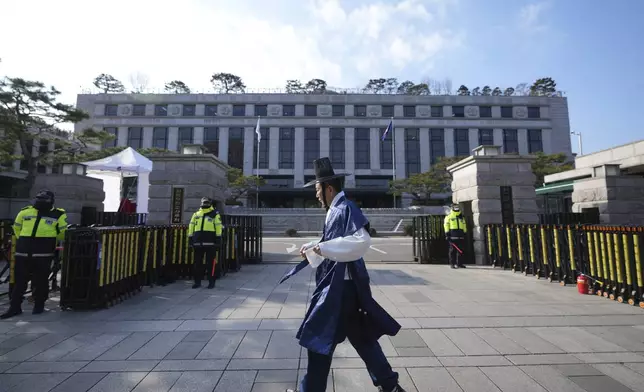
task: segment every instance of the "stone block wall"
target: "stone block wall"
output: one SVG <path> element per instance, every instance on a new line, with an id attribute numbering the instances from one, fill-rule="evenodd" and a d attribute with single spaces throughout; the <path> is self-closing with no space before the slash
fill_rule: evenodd
<path id="1" fill-rule="evenodd" d="M 213 155 L 205 154 L 188 155 L 184 154 L 165 154 L 149 156 L 153 163 L 153 170 L 150 174 L 149 207 L 148 225 L 170 224 L 172 187 L 180 187 L 184 189 L 183 213 L 183 223 L 188 223 L 192 214 L 199 208 L 201 197 L 208 197 L 214 199 L 218 207 L 222 212 L 226 195 L 228 166 Z"/>
<path id="2" fill-rule="evenodd" d="M 96 211 L 103 211 L 103 202 L 105 198 L 105 194 L 103 190 L 103 181 L 98 179 L 85 176 L 62 174 L 50 174 L 36 177 L 34 186 L 32 187 L 31 194 L 32 198 L 40 189 L 49 189 L 55 193 L 55 206 L 66 210 L 69 224 L 81 224 L 81 212 L 83 207 L 89 207 L 96 208 Z"/>
<path id="3" fill-rule="evenodd" d="M 620 176 L 598 177 L 576 180 L 573 185 L 572 199 L 573 203 L 573 212 L 581 212 L 588 208 L 598 208 L 600 215 L 600 223 L 616 225 L 644 225 L 644 177 L 632 176 Z"/>

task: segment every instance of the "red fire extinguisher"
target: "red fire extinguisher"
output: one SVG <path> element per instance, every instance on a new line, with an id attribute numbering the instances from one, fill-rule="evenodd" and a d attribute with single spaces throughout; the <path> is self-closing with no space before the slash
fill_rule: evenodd
<path id="1" fill-rule="evenodd" d="M 577 279 L 577 286 L 579 294 L 588 294 L 588 282 L 585 275 L 580 274 Z"/>

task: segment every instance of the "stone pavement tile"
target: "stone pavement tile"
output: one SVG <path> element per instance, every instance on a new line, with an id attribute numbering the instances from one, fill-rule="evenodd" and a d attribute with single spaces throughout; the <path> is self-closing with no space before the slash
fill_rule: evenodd
<path id="1" fill-rule="evenodd" d="M 269 343 L 272 332 L 270 331 L 247 331 L 240 344 L 234 354 L 234 358 L 263 358 Z"/>
<path id="2" fill-rule="evenodd" d="M 85 366 L 88 362 L 24 362 L 6 371 L 6 373 L 75 373 Z"/>
<path id="3" fill-rule="evenodd" d="M 497 330 L 503 335 L 511 339 L 531 353 L 536 354 L 540 354 L 563 353 L 564 351 L 551 343 L 541 338 L 528 330 L 524 328 L 498 328 Z"/>
<path id="4" fill-rule="evenodd" d="M 88 391 L 92 392 L 100 392 L 131 391 L 136 387 L 147 374 L 146 372 L 127 372 L 123 373 L 110 373 L 101 380 Z"/>
<path id="5" fill-rule="evenodd" d="M 550 392 L 586 392 L 575 383 L 574 383 L 568 378 L 562 374 L 556 369 L 550 366 L 544 365 L 538 366 L 522 366 L 520 369 Z"/>
<path id="6" fill-rule="evenodd" d="M 408 371 L 415 385 L 421 386 L 421 391 L 426 392 L 462 392 L 463 390 L 448 371 L 444 368 L 410 368 Z"/>
<path id="7" fill-rule="evenodd" d="M 510 366 L 513 364 L 502 356 L 497 355 L 495 356 L 466 356 L 444 357 L 436 357 L 444 367 L 466 367 L 477 366 L 481 367 L 488 366 Z"/>
<path id="8" fill-rule="evenodd" d="M 228 317 L 228 319 L 254 319 L 258 313 L 260 309 L 259 307 L 239 307 L 234 310 Z"/>
<path id="9" fill-rule="evenodd" d="M 528 354 L 527 350 L 509 338 L 500 333 L 498 330 L 491 328 L 483 328 L 479 329 L 472 329 L 472 331 L 480 337 L 493 348 L 501 354 Z"/>
<path id="10" fill-rule="evenodd" d="M 544 388 L 518 368 L 516 367 L 485 367 L 480 369 L 502 392 L 548 392 Z"/>
<path id="11" fill-rule="evenodd" d="M 622 347 L 615 345 L 578 328 L 572 327 L 541 327 L 537 328 L 529 328 L 527 329 L 565 351 L 578 353 L 583 352 L 611 352 L 626 351 Z"/>
<path id="12" fill-rule="evenodd" d="M 132 360 L 158 359 L 162 359 L 170 353 L 182 340 L 187 334 L 187 332 L 161 332 L 128 358 Z"/>
<path id="13" fill-rule="evenodd" d="M 403 348 L 398 348 L 396 349 L 400 357 L 430 357 L 434 355 L 430 349 L 426 347 L 405 347 Z"/>
<path id="14" fill-rule="evenodd" d="M 258 319 L 277 319 L 281 310 L 281 307 L 267 306 L 263 306 L 265 307 L 260 308 L 259 312 L 256 314 L 255 318 Z"/>
<path id="15" fill-rule="evenodd" d="M 230 307 L 226 307 L 222 305 L 220 305 L 220 306 L 216 308 L 211 312 L 204 317 L 202 318 L 205 319 L 209 319 L 207 320 L 216 319 L 227 319 L 234 310 L 236 308 Z"/>
<path id="16" fill-rule="evenodd" d="M 642 375 L 644 375 L 644 363 L 625 363 L 624 365 L 630 369 Z"/>
<path id="17" fill-rule="evenodd" d="M 386 357 L 398 356 L 398 354 L 391 341 L 390 337 L 385 335 L 386 336 L 381 337 L 378 341 Z"/>
<path id="18" fill-rule="evenodd" d="M 448 329 L 443 331 L 448 338 L 457 345 L 460 350 L 467 355 L 494 355 L 499 353 L 470 329 Z"/>
<path id="19" fill-rule="evenodd" d="M 218 331 L 213 337 L 205 346 L 201 352 L 197 355 L 197 359 L 230 359 L 237 349 L 245 334 L 245 331 Z"/>
<path id="20" fill-rule="evenodd" d="M 20 347 L 30 342 L 39 338 L 45 334 L 38 333 L 32 333 L 28 334 L 22 333 L 24 334 L 8 334 L 3 337 L 7 338 L 0 342 L 0 349 L 10 349 L 12 350 Z"/>
<path id="21" fill-rule="evenodd" d="M 207 342 L 214 336 L 215 332 L 216 331 L 193 331 L 188 333 L 181 342 Z"/>
<path id="22" fill-rule="evenodd" d="M 90 344 L 96 340 L 101 334 L 91 333 L 81 333 L 63 341 L 35 356 L 29 359 L 31 361 L 53 361 L 58 360 L 77 349 Z"/>
<path id="23" fill-rule="evenodd" d="M 224 370 L 229 362 L 227 359 L 216 359 L 212 360 L 161 360 L 152 371 L 201 371 Z"/>
<path id="24" fill-rule="evenodd" d="M 565 376 L 569 377 L 572 376 L 592 376 L 603 375 L 598 370 L 590 365 L 586 364 L 562 364 L 558 365 L 549 365 L 558 371 Z"/>
<path id="25" fill-rule="evenodd" d="M 24 361 L 40 353 L 73 336 L 73 333 L 53 333 L 51 334 L 46 334 L 36 339 L 2 355 L 0 355 L 0 362 L 19 362 Z"/>
<path id="26" fill-rule="evenodd" d="M 626 352 L 622 353 L 589 353 L 573 354 L 582 361 L 588 363 L 620 363 L 633 362 L 640 363 L 644 362 L 644 356 L 635 353 Z"/>
<path id="27" fill-rule="evenodd" d="M 175 346 L 165 357 L 164 359 L 194 359 L 202 350 L 205 346 L 207 342 L 186 342 L 182 341 Z"/>
<path id="28" fill-rule="evenodd" d="M 408 318 L 403 317 L 399 318 L 396 318 L 396 321 L 400 324 L 402 329 L 420 329 L 421 327 L 420 323 L 414 318 Z"/>
<path id="29" fill-rule="evenodd" d="M 333 383 L 335 392 L 347 392 L 370 391 L 374 390 L 373 384 L 366 369 L 333 369 Z"/>
<path id="30" fill-rule="evenodd" d="M 21 381 L 13 383 L 13 385 L 6 385 L 4 381 L 0 377 L 0 387 L 5 387 L 12 392 L 47 392 L 54 388 L 72 375 L 71 373 L 53 373 L 51 374 L 41 374 L 37 376 L 29 375 L 24 375 L 25 377 Z"/>
<path id="31" fill-rule="evenodd" d="M 274 293 L 270 294 L 268 298 L 267 297 L 266 305 L 280 305 L 284 304 L 287 298 L 288 294 L 286 293 L 272 292 Z"/>
<path id="32" fill-rule="evenodd" d="M 297 383 L 297 375 L 298 371 L 295 369 L 291 370 L 261 370 L 259 371 L 255 380 L 256 383 L 273 383 L 288 382 Z"/>
<path id="33" fill-rule="evenodd" d="M 135 332 L 112 347 L 98 357 L 97 360 L 125 360 L 156 336 L 158 332 Z"/>
<path id="34" fill-rule="evenodd" d="M 446 369 L 462 389 L 465 392 L 501 392 L 478 367 L 451 367 Z"/>
<path id="35" fill-rule="evenodd" d="M 563 364 L 576 364 L 584 362 L 572 354 L 532 354 L 530 355 L 507 355 L 506 358 L 516 365 L 540 365 Z"/>
<path id="36" fill-rule="evenodd" d="M 212 392 L 215 386 L 218 382 L 223 372 L 219 371 L 189 371 L 182 374 L 172 387 L 169 392 Z"/>
<path id="37" fill-rule="evenodd" d="M 393 357 L 388 359 L 392 367 L 401 368 L 429 367 L 441 366 L 439 360 L 435 357 Z M 365 364 L 360 360 L 363 368 Z"/>
<path id="38" fill-rule="evenodd" d="M 232 311 L 228 312 L 225 317 L 213 317 L 213 313 L 220 309 L 220 311 L 216 314 L 223 314 L 225 310 L 229 310 L 220 306 L 223 300 L 219 303 L 211 303 L 207 305 L 199 306 L 193 306 L 187 311 L 175 318 L 179 320 L 203 319 L 210 318 L 226 318 Z"/>
<path id="39" fill-rule="evenodd" d="M 85 392 L 89 390 L 108 374 L 106 373 L 76 373 L 71 376 L 54 388 L 51 392 Z"/>
<path id="40" fill-rule="evenodd" d="M 599 370 L 603 373 L 619 382 L 637 392 L 644 392 L 644 376 L 621 364 L 595 364 L 592 366 Z"/>
<path id="41" fill-rule="evenodd" d="M 405 318 L 423 317 L 427 317 L 425 313 L 420 310 L 419 307 L 411 305 L 407 305 L 403 306 L 399 306 L 398 308 Z"/>
<path id="42" fill-rule="evenodd" d="M 14 387 L 22 382 L 26 381 L 28 379 L 34 377 L 27 374 L 0 374 L 0 387 L 5 388 L 0 390 L 3 392 L 8 391 L 12 391 Z"/>
<path id="43" fill-rule="evenodd" d="M 175 330 L 180 331 L 210 331 L 214 330 L 218 331 L 225 330 L 235 330 L 239 331 L 244 330 L 257 330 L 261 320 L 248 320 L 244 319 L 234 320 L 225 320 L 217 319 L 215 320 L 186 320 Z"/>
<path id="44" fill-rule="evenodd" d="M 157 372 L 152 372 L 145 376 L 132 392 L 167 392 L 175 383 L 179 378 L 181 376 L 181 372 L 165 372 L 161 373 Z"/>
<path id="45" fill-rule="evenodd" d="M 644 351 L 644 334 L 639 330 L 630 326 L 613 326 L 611 327 L 583 327 L 583 329 L 603 339 L 616 344 L 628 350 L 635 351 Z"/>
<path id="46" fill-rule="evenodd" d="M 301 319 L 304 317 L 306 310 L 306 306 L 298 306 L 292 305 L 290 306 L 283 306 L 278 316 L 278 319 Z"/>
<path id="47" fill-rule="evenodd" d="M 450 317 L 449 313 L 439 306 L 434 304 L 425 304 L 423 305 L 419 305 L 418 308 L 425 316 L 415 316 L 418 317 Z"/>
<path id="48" fill-rule="evenodd" d="M 255 383 L 252 388 L 250 392 L 284 392 L 288 388 L 292 388 L 296 387 L 296 382 L 277 382 L 275 383 Z"/>
<path id="49" fill-rule="evenodd" d="M 3 373 L 8 370 L 12 368 L 18 364 L 17 362 L 0 362 L 0 373 Z"/>
<path id="50" fill-rule="evenodd" d="M 127 361 L 119 360 L 114 361 L 93 361 L 88 364 L 79 371 L 83 373 L 88 372 L 148 372 L 155 368 L 159 362 L 155 360 L 131 360 Z"/>
<path id="51" fill-rule="evenodd" d="M 244 371 L 225 371 L 219 380 L 215 389 L 214 392 L 251 392 L 252 388 L 257 372 L 256 370 L 246 370 Z"/>
<path id="52" fill-rule="evenodd" d="M 290 358 L 292 359 L 232 359 L 229 363 L 226 369 L 229 370 L 273 370 L 296 369 L 299 367 L 300 359 Z"/>
<path id="53" fill-rule="evenodd" d="M 423 339 L 420 336 L 417 331 L 413 330 L 400 330 L 396 336 L 390 337 L 391 342 L 396 349 L 400 348 L 411 347 L 427 347 L 427 345 Z"/>
<path id="54" fill-rule="evenodd" d="M 131 334 L 127 333 L 115 334 L 113 333 L 107 333 L 94 338 L 93 342 L 85 345 L 61 357 L 60 360 L 67 361 L 90 361 L 95 359 L 111 348 L 125 339 Z"/>
<path id="55" fill-rule="evenodd" d="M 411 292 L 403 293 L 403 295 L 410 303 L 417 304 L 424 304 L 433 302 L 430 298 L 420 292 L 414 291 L 415 292 Z"/>
<path id="56" fill-rule="evenodd" d="M 267 319 L 261 320 L 261 323 L 257 329 L 262 330 L 297 330 L 300 326 L 302 322 L 302 318 L 295 319 Z"/>
<path id="57" fill-rule="evenodd" d="M 632 392 L 634 391 L 608 376 L 574 376 L 569 379 L 582 388 L 587 392 Z"/>
<path id="58" fill-rule="evenodd" d="M 399 384 L 404 388 L 406 392 L 419 392 L 415 385 L 408 372 L 406 368 L 395 368 L 394 366 L 393 371 L 398 373 L 399 377 Z"/>
<path id="59" fill-rule="evenodd" d="M 333 356 L 337 358 L 358 358 L 359 356 L 355 349 L 354 348 L 348 341 L 349 340 L 345 340 L 344 342 L 336 346 Z"/>
<path id="60" fill-rule="evenodd" d="M 451 356 L 464 355 L 462 351 L 444 334 L 442 330 L 436 329 L 426 329 L 422 330 L 416 330 L 419 335 L 436 356 Z"/>
<path id="61" fill-rule="evenodd" d="M 300 356 L 301 347 L 295 337 L 295 331 L 274 331 L 271 337 L 265 353 L 264 358 L 299 358 Z"/>

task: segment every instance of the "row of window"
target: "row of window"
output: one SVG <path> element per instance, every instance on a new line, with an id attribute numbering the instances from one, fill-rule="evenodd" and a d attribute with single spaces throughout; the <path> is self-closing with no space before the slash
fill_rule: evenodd
<path id="1" fill-rule="evenodd" d="M 354 157 L 356 169 L 371 169 L 371 128 L 356 128 L 354 135 Z M 420 141 L 418 128 L 406 128 L 404 137 L 406 174 L 410 175 L 420 172 Z M 280 128 L 278 143 L 279 169 L 294 169 L 295 156 L 295 128 Z M 243 168 L 244 160 L 244 128 L 229 128 L 228 155 L 228 164 L 234 167 Z M 343 169 L 345 162 L 345 128 L 331 128 L 329 135 L 329 156 L 336 168 Z M 313 169 L 312 161 L 320 157 L 320 128 L 304 128 L 304 162 L 306 169 Z M 259 158 L 257 154 L 257 148 L 253 148 L 253 168 L 269 169 L 269 147 L 270 133 L 268 128 L 260 128 Z M 438 158 L 445 156 L 445 129 L 431 129 L 429 138 L 431 162 L 435 163 Z M 469 129 L 454 129 L 454 156 L 471 156 Z M 215 127 L 204 127 L 203 144 L 210 153 L 219 155 L 219 129 Z M 503 129 L 503 153 L 519 153 L 518 134 L 517 129 Z M 393 169 L 393 163 L 391 137 L 379 142 L 381 169 Z M 542 131 L 537 129 L 528 129 L 528 153 L 543 152 Z M 152 148 L 168 149 L 168 127 L 154 127 L 152 137 Z M 127 145 L 135 149 L 143 147 L 143 127 L 132 127 L 128 128 Z M 178 148 L 180 152 L 183 145 L 194 143 L 194 127 L 178 127 Z M 478 129 L 478 145 L 494 145 L 493 129 Z M 116 136 L 118 128 L 113 127 L 104 129 Z M 116 146 L 116 138 L 106 144 L 105 148 Z M 257 146 L 257 133 L 254 137 L 254 146 Z"/>
<path id="2" fill-rule="evenodd" d="M 246 117 L 246 104 L 232 105 L 232 117 Z M 164 117 L 168 115 L 168 104 L 156 104 L 154 108 L 154 117 Z M 181 115 L 185 117 L 192 117 L 196 115 L 196 104 L 184 104 Z M 146 104 L 133 104 L 131 116 L 146 116 Z M 218 115 L 217 104 L 204 105 L 204 117 L 214 117 Z M 404 105 L 402 115 L 406 118 L 416 118 L 416 105 Z M 304 105 L 304 117 L 318 117 L 318 110 L 317 105 Z M 394 105 L 381 105 L 380 117 L 394 117 Z M 345 117 L 345 105 L 332 105 L 331 116 L 336 117 Z M 540 107 L 536 106 L 527 107 L 527 117 L 533 119 L 540 119 Z M 104 116 L 118 116 L 118 104 L 107 104 L 105 108 Z M 354 105 L 354 117 L 367 117 L 367 105 Z M 479 118 L 492 118 L 492 106 L 479 106 Z M 268 116 L 268 105 L 254 105 L 254 116 Z M 452 117 L 465 118 L 465 106 L 452 106 Z M 513 106 L 501 106 L 501 118 L 513 118 Z M 282 105 L 282 116 L 295 116 L 295 105 Z M 430 117 L 443 117 L 443 106 L 431 106 Z"/>

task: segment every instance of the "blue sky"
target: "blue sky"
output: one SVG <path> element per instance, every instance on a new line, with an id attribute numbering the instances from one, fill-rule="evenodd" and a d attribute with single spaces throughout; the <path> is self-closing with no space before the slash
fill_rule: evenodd
<path id="1" fill-rule="evenodd" d="M 0 73 L 37 79 L 63 90 L 63 101 L 74 102 L 76 94 L 91 86 L 92 79 L 100 73 L 111 73 L 126 84 L 139 83 L 152 90 L 161 90 L 165 82 L 176 79 L 183 80 L 195 91 L 208 91 L 210 75 L 216 72 L 231 72 L 241 76 L 249 88 L 280 88 L 290 78 L 327 80 L 331 87 L 362 87 L 369 78 L 396 77 L 401 80 L 451 79 L 454 91 L 463 83 L 470 88 L 484 85 L 508 87 L 547 76 L 553 77 L 568 97 L 572 129 L 583 134 L 585 153 L 644 138 L 643 126 L 631 120 L 644 106 L 638 100 L 644 89 L 644 22 L 644 0 L 439 0 L 182 0 L 113 0 L 108 3 L 77 0 L 26 0 L 4 4 L 0 37 L 11 37 L 17 30 L 26 36 L 18 40 L 0 39 Z M 24 28 L 24 15 L 29 15 L 30 27 Z M 578 144 L 573 139 L 573 152 Z"/>

